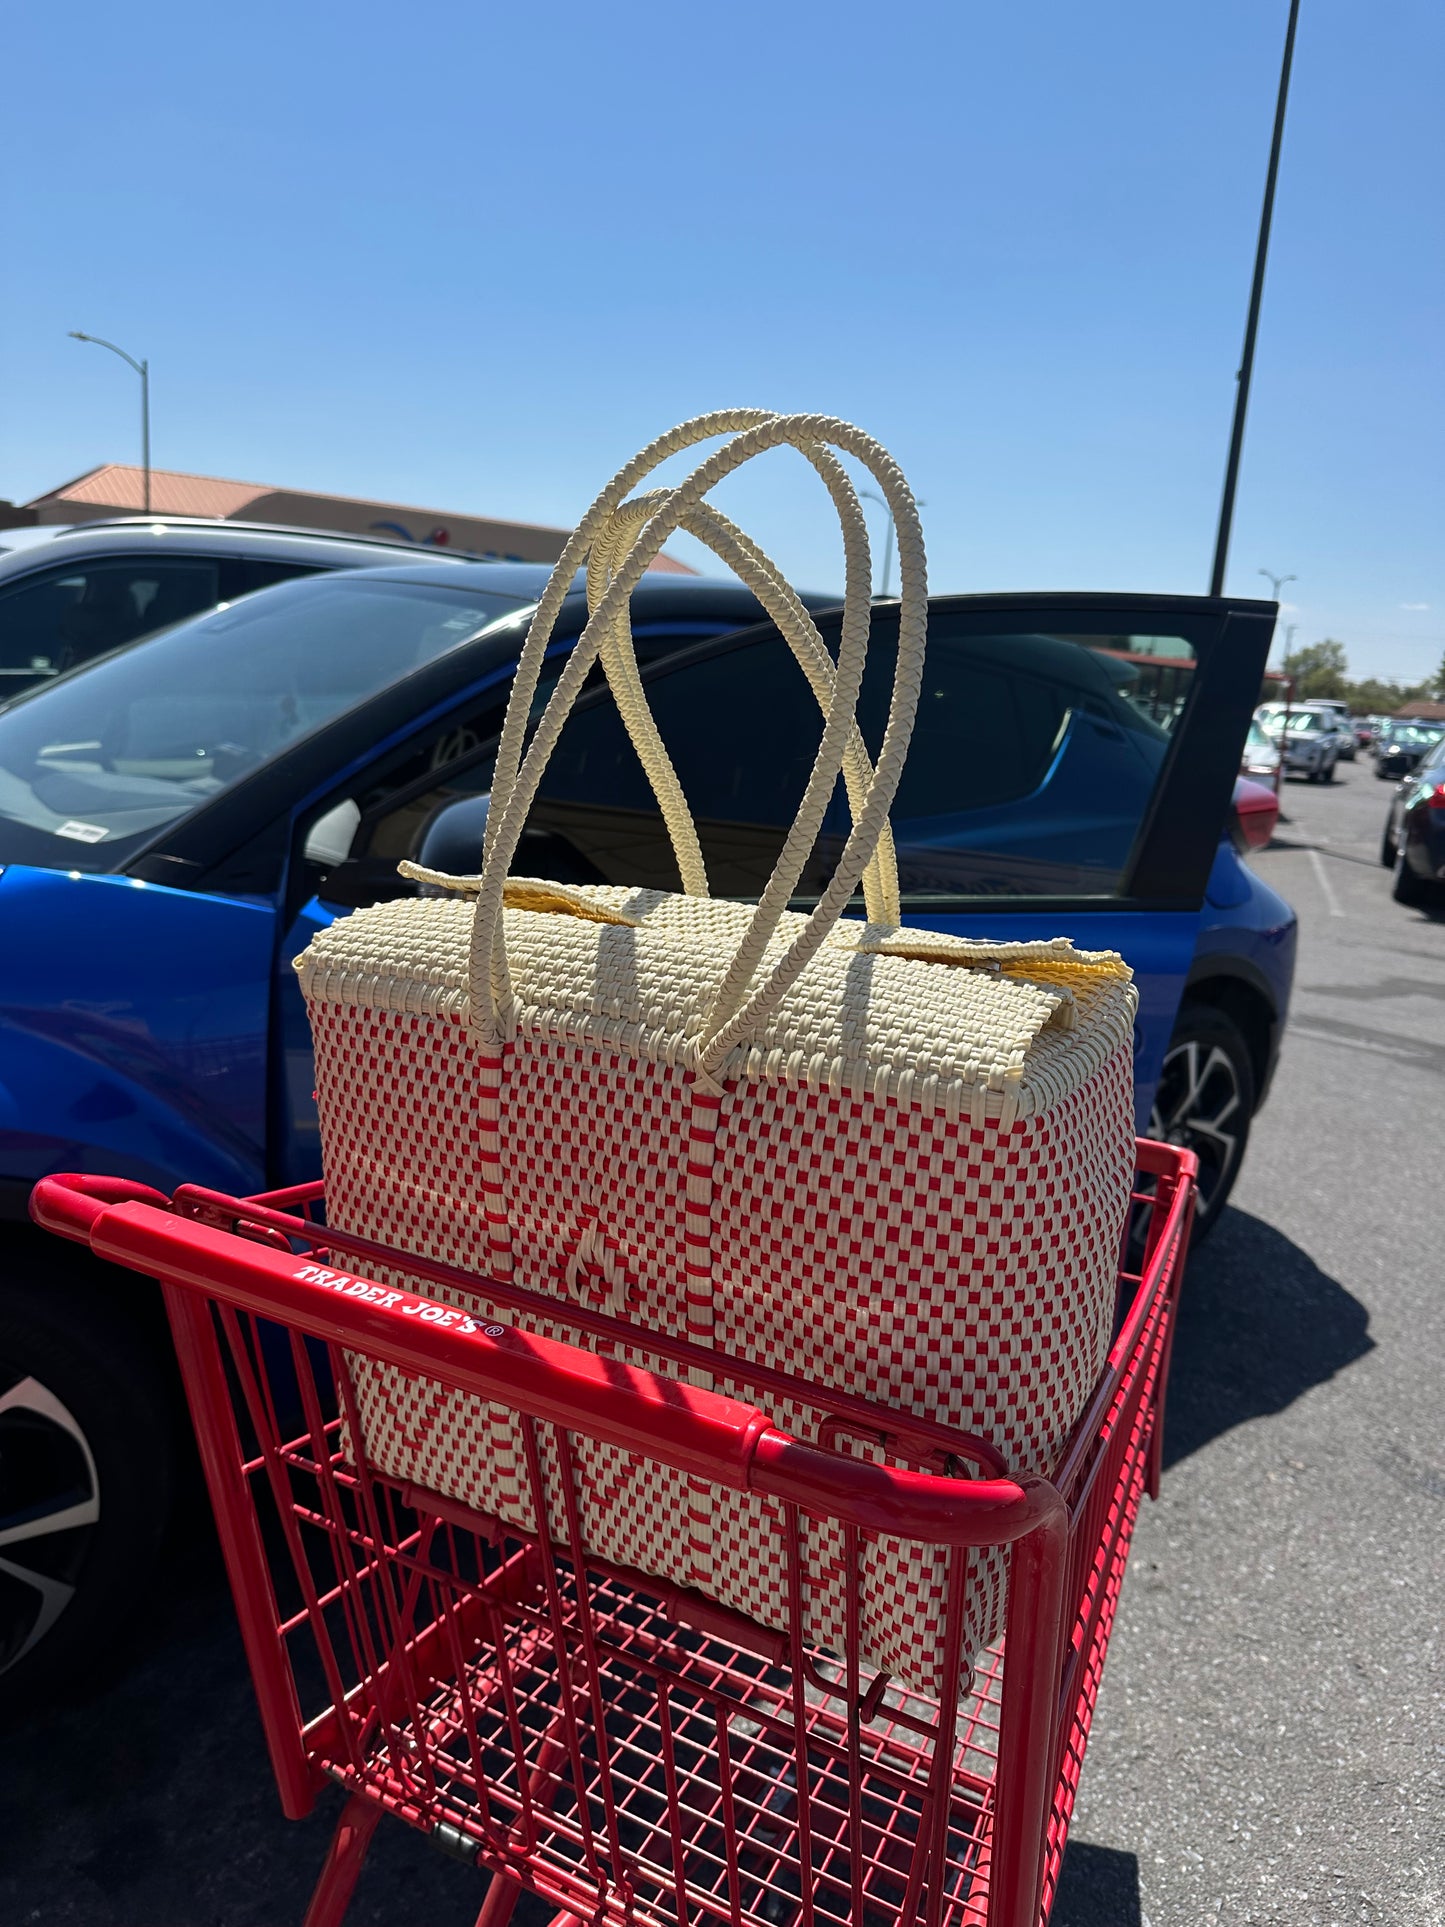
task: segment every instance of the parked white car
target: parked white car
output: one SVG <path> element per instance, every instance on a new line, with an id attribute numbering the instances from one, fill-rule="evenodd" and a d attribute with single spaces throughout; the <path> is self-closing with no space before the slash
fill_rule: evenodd
<path id="1" fill-rule="evenodd" d="M 1257 719 L 1251 719 L 1241 759 L 1241 775 L 1256 781 L 1273 785 L 1279 772 L 1280 754 L 1271 737 Z"/>

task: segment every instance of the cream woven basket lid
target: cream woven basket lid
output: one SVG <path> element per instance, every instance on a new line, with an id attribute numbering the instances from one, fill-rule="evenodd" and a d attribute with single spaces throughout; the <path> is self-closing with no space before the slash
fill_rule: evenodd
<path id="1" fill-rule="evenodd" d="M 1048 1110 L 1092 1076 L 1130 1035 L 1135 999 L 1128 970 L 1115 953 L 1077 951 L 1067 939 L 997 944 L 851 920 L 836 924 L 803 972 L 713 1073 L 719 1082 L 757 1078 L 942 1111 L 951 1119 L 1012 1121 Z M 505 889 L 504 930 L 513 993 L 509 1029 L 514 1038 L 563 1040 L 696 1071 L 708 998 L 754 917 L 752 906 L 623 887 L 568 888 L 542 880 L 511 878 Z M 404 864 L 407 874 L 463 892 L 463 898 L 386 903 L 345 917 L 317 935 L 296 964 L 305 998 L 421 1016 L 467 1018 L 476 879 L 445 877 Z M 808 919 L 785 913 L 763 956 L 764 967 L 782 956 Z"/>

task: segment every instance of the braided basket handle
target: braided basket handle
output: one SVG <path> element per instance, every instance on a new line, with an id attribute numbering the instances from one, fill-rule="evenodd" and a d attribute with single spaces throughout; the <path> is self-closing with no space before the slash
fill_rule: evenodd
<path id="1" fill-rule="evenodd" d="M 626 729 L 658 803 L 678 865 L 684 894 L 708 895 L 705 862 L 690 809 L 647 702 L 636 661 L 630 626 L 624 614 L 602 643 L 599 658 Z M 702 502 L 679 523 L 718 555 L 752 589 L 789 644 L 826 717 L 836 680 L 835 668 L 810 613 L 762 550 L 721 512 Z M 668 500 L 665 490 L 624 501 L 594 543 L 586 565 L 589 613 L 595 612 L 641 528 Z M 896 925 L 901 917 L 896 858 L 891 831 L 886 823 L 862 879 L 869 923 Z M 844 750 L 843 771 L 851 816 L 860 814 L 874 771 L 856 721 Z M 852 494 L 852 483 L 830 450 L 804 450 L 835 495 Z"/>
<path id="2" fill-rule="evenodd" d="M 511 996 L 501 917 L 506 877 L 546 766 L 591 665 L 601 655 L 677 849 L 686 887 L 707 887 L 695 827 L 642 695 L 626 619 L 631 592 L 674 529 L 687 526 L 744 577 L 788 635 L 826 711 L 822 737 L 798 812 L 752 920 L 703 1018 L 694 1068 L 710 1078 L 734 1044 L 765 1018 L 817 951 L 871 865 L 870 897 L 897 896 L 891 842 L 878 860 L 907 751 L 921 684 L 927 623 L 925 553 L 916 504 L 900 472 L 881 446 L 850 424 L 830 417 L 731 409 L 695 418 L 657 439 L 624 466 L 596 499 L 563 550 L 532 620 L 517 668 L 497 753 L 469 962 L 470 1022 L 486 1044 L 497 1045 L 506 1037 Z M 828 485 L 843 527 L 847 586 L 836 669 L 811 619 L 762 552 L 703 499 L 725 476 L 765 449 L 789 444 L 801 449 Z M 859 459 L 879 484 L 895 520 L 902 580 L 897 658 L 888 721 L 876 767 L 869 768 L 855 718 L 870 630 L 871 558 L 861 506 L 834 449 Z M 853 825 L 832 878 L 802 929 L 755 985 L 766 951 L 805 867 L 841 769 L 848 784 Z M 524 759 L 521 750 L 545 652 L 570 581 L 597 547 L 599 567 L 596 599 L 589 570 L 589 619 L 546 705 Z M 674 452 L 725 433 L 734 438 L 705 458 L 681 484 L 629 505 L 623 500 L 634 485 Z"/>

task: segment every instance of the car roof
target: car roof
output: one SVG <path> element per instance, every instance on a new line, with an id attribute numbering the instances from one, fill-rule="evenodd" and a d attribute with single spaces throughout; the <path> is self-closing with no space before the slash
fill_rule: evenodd
<path id="1" fill-rule="evenodd" d="M 376 566 L 418 553 L 400 544 L 367 537 L 269 525 L 164 515 L 112 518 L 75 525 L 57 525 L 38 535 L 34 529 L 0 532 L 0 580 L 84 558 L 159 553 L 238 556 L 332 567 Z M 513 566 L 436 550 L 425 551 L 429 562 L 451 570 Z M 25 538 L 7 546 L 7 534 Z"/>
<path id="2" fill-rule="evenodd" d="M 473 575 L 463 574 L 439 559 L 403 560 L 364 565 L 367 581 L 436 583 L 465 593 L 470 587 L 487 594 L 517 594 L 528 598 L 528 608 L 540 596 L 552 572 L 552 564 L 542 563 L 479 562 Z M 254 592 L 259 596 L 271 593 L 268 588 Z"/>

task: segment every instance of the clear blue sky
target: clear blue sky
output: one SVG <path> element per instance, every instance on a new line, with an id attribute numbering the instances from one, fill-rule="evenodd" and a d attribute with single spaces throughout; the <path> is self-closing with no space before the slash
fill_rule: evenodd
<path id="1" fill-rule="evenodd" d="M 135 379 L 111 357 L 65 338 L 71 327 L 109 336 L 152 361 L 155 465 L 547 522 L 570 523 L 618 462 L 675 418 L 734 401 L 846 414 L 891 446 L 922 497 L 935 587 L 1205 587 L 1286 11 L 1285 0 L 1033 0 L 1026 5 L 729 0 L 729 6 L 397 5 L 72 3 L 12 10 L 5 29 L 4 234 L 0 288 L 0 494 L 21 500 L 106 459 L 137 460 Z M 1445 400 L 1445 7 L 1435 0 L 1304 0 L 1229 588 L 1264 593 L 1257 567 L 1292 573 L 1298 641 L 1342 637 L 1356 672 L 1426 674 L 1445 650 Z M 731 506 L 801 581 L 836 583 L 837 553 L 805 472 L 781 456 L 731 486 Z"/>

